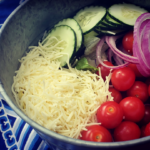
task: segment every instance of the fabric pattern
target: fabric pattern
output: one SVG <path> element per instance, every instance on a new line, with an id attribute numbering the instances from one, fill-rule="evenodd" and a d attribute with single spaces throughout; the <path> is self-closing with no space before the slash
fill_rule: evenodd
<path id="1" fill-rule="evenodd" d="M 9 106 L 3 98 L 1 94 L 0 95 L 0 149 L 3 150 L 7 149 L 12 150 L 51 150 L 48 146 L 39 136 L 34 129 L 20 118 Z"/>

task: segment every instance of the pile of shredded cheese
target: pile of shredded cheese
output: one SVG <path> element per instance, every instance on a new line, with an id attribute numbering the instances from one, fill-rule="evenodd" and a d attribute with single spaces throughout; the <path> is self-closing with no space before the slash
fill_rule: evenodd
<path id="1" fill-rule="evenodd" d="M 12 91 L 19 106 L 22 111 L 33 120 L 46 128 L 62 135 L 74 138 L 80 138 L 82 130 L 86 130 L 86 126 L 97 124 L 96 115 L 97 110 L 104 101 L 113 100 L 109 91 L 108 92 L 109 84 L 110 77 L 109 75 L 105 83 L 101 77 L 94 74 L 89 71 L 80 71 L 73 68 L 69 65 L 69 69 L 63 68 L 61 67 L 60 63 L 57 59 L 62 55 L 61 52 L 54 51 L 55 47 L 47 49 L 49 46 L 43 46 L 41 42 L 39 45 L 31 47 L 30 52 L 20 60 L 21 65 L 18 71 L 16 71 L 16 76 L 14 76 L 14 82 L 12 86 Z"/>

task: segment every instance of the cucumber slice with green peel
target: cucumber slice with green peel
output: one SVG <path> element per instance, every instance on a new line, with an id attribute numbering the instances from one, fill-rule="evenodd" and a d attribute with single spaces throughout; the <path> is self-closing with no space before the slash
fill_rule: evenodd
<path id="1" fill-rule="evenodd" d="M 126 30 L 101 30 L 101 34 L 102 33 L 106 35 L 115 35 L 122 34 L 128 31 Z"/>
<path id="2" fill-rule="evenodd" d="M 105 29 L 109 29 L 109 27 L 105 25 L 100 23 L 101 24 L 99 24 L 94 28 Z"/>
<path id="3" fill-rule="evenodd" d="M 97 26 L 102 25 L 107 27 L 108 25 L 108 23 L 104 20 L 106 19 L 102 20 L 98 25 L 97 23 Z"/>
<path id="4" fill-rule="evenodd" d="M 105 18 L 106 22 L 107 22 L 115 26 L 126 26 L 126 24 L 122 23 L 121 23 L 117 21 L 112 18 L 107 14 Z"/>
<path id="5" fill-rule="evenodd" d="M 130 28 L 119 29 L 117 28 L 112 30 L 110 29 L 101 29 L 100 27 L 96 27 L 95 29 L 94 27 L 94 31 L 100 35 L 116 35 L 124 33 L 128 31 L 129 29 Z"/>
<path id="6" fill-rule="evenodd" d="M 115 4 L 108 8 L 108 12 L 111 17 L 115 20 L 121 23 L 128 24 L 126 25 L 134 26 L 135 22 L 140 15 L 148 11 L 146 10 L 145 9 L 140 7 L 133 4 L 128 4 L 124 3 L 122 4 Z"/>
<path id="7" fill-rule="evenodd" d="M 101 23 L 99 24 L 94 28 L 96 29 L 100 30 L 98 29 L 105 30 L 113 30 L 119 28 L 115 26 L 110 25 L 112 26 L 108 25 L 105 25 Z"/>
<path id="8" fill-rule="evenodd" d="M 116 28 L 116 26 L 111 24 L 112 23 L 107 22 L 104 18 L 100 24 L 105 25 L 105 26 L 113 29 L 114 28 Z M 98 23 L 98 25 L 99 25 L 99 24 Z"/>
<path id="9" fill-rule="evenodd" d="M 80 10 L 74 17 L 74 18 L 79 24 L 82 30 L 82 31 L 84 34 L 91 31 L 105 16 L 106 14 L 106 8 L 101 6 L 92 6 L 90 7 L 85 7 L 85 8 Z"/>
<path id="10" fill-rule="evenodd" d="M 69 58 L 69 62 L 73 56 L 76 50 L 76 36 L 74 30 L 70 27 L 66 25 L 60 25 L 62 26 L 57 26 L 55 27 L 48 33 L 46 37 L 42 42 L 42 46 L 45 46 L 47 52 L 48 51 L 54 51 L 55 55 L 56 53 L 58 54 L 57 57 L 58 57 L 57 60 L 59 60 L 61 64 L 61 66 L 65 66 Z"/>
<path id="11" fill-rule="evenodd" d="M 70 26 L 74 31 L 76 34 L 76 38 L 77 40 L 76 45 L 77 43 L 76 48 L 76 52 L 79 50 L 83 42 L 83 36 L 82 31 L 80 26 L 75 19 L 71 18 L 67 18 L 69 19 L 65 19 L 59 22 L 57 22 L 59 23 L 54 26 L 66 25 Z"/>

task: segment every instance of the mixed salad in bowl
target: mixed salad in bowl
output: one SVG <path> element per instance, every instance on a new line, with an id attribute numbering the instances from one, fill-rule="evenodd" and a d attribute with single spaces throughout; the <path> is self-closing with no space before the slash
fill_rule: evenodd
<path id="1" fill-rule="evenodd" d="M 150 135 L 150 106 L 149 102 L 150 92 L 150 48 L 149 44 L 150 22 L 150 13 L 143 8 L 130 4 L 122 3 L 124 4 L 115 4 L 107 8 L 100 6 L 90 6 L 82 9 L 72 18 L 67 18 L 57 23 L 51 30 L 44 34 L 43 39 L 39 41 L 38 46 L 30 46 L 31 51 L 20 60 L 21 66 L 17 72 L 17 74 L 14 78 L 14 82 L 12 88 L 13 93 L 20 108 L 31 118 L 47 128 L 63 135 L 88 141 L 102 142 L 125 141 L 139 138 Z M 58 82 L 49 81 L 50 73 L 54 79 L 55 73 L 61 74 L 60 70 L 65 76 L 57 76 Z M 57 93 L 55 89 L 66 92 L 66 97 L 61 93 Z M 75 122 L 80 115 L 82 124 Z M 29 68 L 33 65 L 28 61 L 32 61 L 35 68 Z M 32 85 L 34 83 L 38 85 L 38 89 Z M 80 82 L 78 85 L 73 83 L 73 81 Z M 89 89 L 93 92 L 88 95 Z M 49 119 L 59 117 L 52 121 Z M 73 112 L 68 112 L 70 107 Z M 49 69 L 44 70 L 45 65 Z M 84 103 L 81 95 L 85 98 Z M 42 65 L 43 69 L 38 70 Z M 44 118 L 40 119 L 39 114 Z M 83 89 L 84 85 L 88 89 Z M 70 96 L 68 91 L 72 91 Z M 72 95 L 72 100 L 68 100 Z M 53 98 L 57 100 L 49 101 Z M 76 124 L 76 129 L 72 126 Z M 77 85 L 81 88 L 76 89 Z M 77 96 L 80 101 L 76 100 Z M 41 65 L 37 62 L 41 61 Z M 46 74 L 41 74 L 42 71 Z M 40 89 L 42 84 L 43 89 Z M 87 114 L 87 118 L 84 119 Z M 40 94 L 41 98 L 38 97 Z"/>

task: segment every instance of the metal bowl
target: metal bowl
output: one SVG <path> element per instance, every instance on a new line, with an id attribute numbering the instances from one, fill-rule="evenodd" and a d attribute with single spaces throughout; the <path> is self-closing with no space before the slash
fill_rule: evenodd
<path id="1" fill-rule="evenodd" d="M 149 149 L 150 143 L 150 137 L 147 137 L 129 141 L 123 142 L 102 143 L 94 142 L 90 142 L 66 137 L 49 130 L 41 126 L 29 118 L 19 109 L 11 92 L 11 88 L 13 81 L 14 72 L 18 69 L 18 64 L 19 66 L 18 60 L 23 56 L 27 49 L 29 45 L 36 45 L 38 41 L 42 36 L 45 30 L 48 30 L 53 27 L 53 25 L 64 18 L 70 17 L 74 15 L 77 11 L 83 7 L 94 4 L 98 4 L 109 5 L 120 2 L 119 0 L 107 0 L 103 1 L 97 0 L 28 0 L 16 9 L 12 13 L 7 19 L 4 24 L 1 30 L 0 37 L 0 78 L 3 85 L 2 90 L 3 88 L 2 94 L 5 99 L 12 109 L 24 120 L 34 128 L 41 137 L 43 139 L 49 144 L 60 149 L 67 150 L 96 150 L 100 149 L 105 150 L 112 149 L 110 150 L 125 149 L 132 149 L 137 147 L 139 149 Z M 129 0 L 127 1 L 140 5 L 148 9 L 150 8 L 150 0 Z"/>

